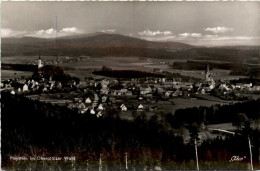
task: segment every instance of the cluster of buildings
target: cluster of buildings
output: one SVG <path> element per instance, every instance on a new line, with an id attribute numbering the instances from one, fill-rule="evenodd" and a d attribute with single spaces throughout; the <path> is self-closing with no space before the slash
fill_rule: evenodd
<path id="1" fill-rule="evenodd" d="M 211 76 L 208 63 L 207 62 L 205 70 L 205 80 L 198 82 L 182 82 L 181 78 L 158 78 L 153 77 L 137 79 L 134 78 L 121 80 L 117 79 L 98 79 L 90 78 L 83 81 L 76 82 L 75 80 L 71 80 L 65 83 L 61 81 L 54 81 L 51 76 L 47 79 L 43 77 L 36 81 L 32 79 L 22 80 L 15 79 L 3 81 L 1 84 L 1 91 L 5 90 L 10 91 L 13 95 L 17 93 L 38 94 L 43 93 L 47 94 L 56 93 L 63 93 L 74 94 L 67 97 L 68 108 L 75 109 L 82 114 L 88 113 L 100 117 L 106 111 L 106 107 L 113 105 L 117 105 L 117 109 L 122 111 L 135 110 L 139 111 L 150 110 L 156 110 L 156 107 L 146 107 L 141 103 L 144 98 L 163 99 L 175 98 L 180 96 L 183 97 L 188 97 L 194 94 L 206 94 L 212 92 L 212 90 L 217 90 L 225 94 L 237 90 L 242 91 L 260 91 L 260 85 L 252 85 L 252 83 L 245 83 L 247 84 L 237 83 L 234 85 L 229 82 L 218 81 L 217 84 Z M 135 98 L 137 103 L 136 106 L 122 102 L 123 101 L 117 102 L 121 98 Z M 42 69 L 44 65 L 39 57 L 38 64 L 38 72 L 40 76 L 42 73 Z"/>
<path id="2" fill-rule="evenodd" d="M 56 59 L 50 58 L 51 59 L 46 59 L 42 62 L 44 62 L 44 64 L 49 65 L 55 65 L 64 63 L 79 62 L 83 59 L 80 57 L 74 58 L 76 57 L 71 57 L 67 56 L 63 57 L 64 56 L 59 56 L 58 58 L 58 55 Z M 31 65 L 38 65 L 36 64 L 40 61 L 36 60 L 30 60 L 26 62 L 26 64 Z"/>

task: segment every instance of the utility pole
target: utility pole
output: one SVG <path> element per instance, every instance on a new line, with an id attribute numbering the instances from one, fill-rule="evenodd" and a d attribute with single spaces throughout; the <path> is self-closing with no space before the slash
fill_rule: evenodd
<path id="1" fill-rule="evenodd" d="M 254 170 L 253 167 L 252 150 L 252 147 L 251 142 L 249 137 L 248 135 L 248 140 L 250 155 L 250 162 L 251 170 Z M 235 132 L 225 130 L 221 129 L 211 129 L 214 130 L 222 132 L 229 133 L 235 135 Z"/>
<path id="2" fill-rule="evenodd" d="M 249 136 L 248 137 L 249 146 L 250 154 L 250 158 L 251 170 L 255 170 L 253 168 L 252 155 L 252 151 L 251 147 L 252 149 L 251 142 Z"/>
<path id="3" fill-rule="evenodd" d="M 128 166 L 127 157 L 127 151 L 125 154 L 125 161 L 126 163 L 125 164 L 126 168 L 124 169 L 128 170 Z"/>
<path id="4" fill-rule="evenodd" d="M 196 137 L 194 141 L 195 141 L 195 148 L 196 160 L 197 170 L 199 171 L 199 167 L 198 158 L 197 145 L 197 144 Z"/>
<path id="5" fill-rule="evenodd" d="M 102 169 L 102 157 L 101 159 L 102 154 L 100 154 L 99 163 L 99 171 L 103 170 Z"/>

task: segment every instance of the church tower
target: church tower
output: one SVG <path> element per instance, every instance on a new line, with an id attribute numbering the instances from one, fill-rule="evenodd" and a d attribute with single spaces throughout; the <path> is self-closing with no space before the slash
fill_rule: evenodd
<path id="1" fill-rule="evenodd" d="M 208 62 L 206 63 L 205 72 L 205 81 L 210 81 L 210 77 L 209 66 Z"/>
<path id="2" fill-rule="evenodd" d="M 42 68 L 43 67 L 43 63 L 42 63 L 40 55 L 39 54 L 38 65 L 38 70 Z"/>
<path id="3" fill-rule="evenodd" d="M 42 72 L 43 74 L 42 70 L 43 66 L 44 66 L 41 59 L 41 58 L 39 54 L 38 65 L 38 75 L 41 76 L 42 76 Z"/>

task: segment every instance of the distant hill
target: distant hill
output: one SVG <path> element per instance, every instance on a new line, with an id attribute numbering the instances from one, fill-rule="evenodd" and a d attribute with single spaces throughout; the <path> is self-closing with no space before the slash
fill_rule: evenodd
<path id="1" fill-rule="evenodd" d="M 97 33 L 92 34 L 80 34 L 72 36 L 62 37 L 55 39 L 36 38 L 32 37 L 14 38 L 2 38 L 1 52 L 3 56 L 16 56 L 46 55 L 57 56 L 55 55 L 78 56 L 117 56 L 121 57 L 128 56 L 146 57 L 153 58 L 160 58 L 181 59 L 206 61 L 211 60 L 223 62 L 240 63 L 253 65 L 257 65 L 259 68 L 260 60 L 260 46 L 238 46 L 206 47 L 194 46 L 178 42 L 154 42 L 127 36 L 117 34 Z"/>
<path id="2" fill-rule="evenodd" d="M 105 56 L 109 56 L 113 55 L 118 56 L 144 56 L 157 57 L 164 56 L 169 54 L 169 50 L 184 49 L 190 49 L 196 47 L 188 44 L 174 42 L 156 42 L 148 41 L 132 37 L 117 34 L 96 33 L 92 34 L 79 35 L 63 37 L 56 39 L 49 39 L 28 37 L 18 38 L 2 38 L 2 56 L 23 55 L 38 55 L 39 53 L 45 55 L 84 55 Z"/>

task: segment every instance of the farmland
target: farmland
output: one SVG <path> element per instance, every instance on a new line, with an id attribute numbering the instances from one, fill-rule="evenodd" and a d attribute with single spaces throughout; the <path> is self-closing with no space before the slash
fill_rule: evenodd
<path id="1" fill-rule="evenodd" d="M 26 77 L 30 77 L 32 74 L 32 72 L 22 71 L 6 70 L 1 70 L 1 80 L 6 80 L 16 78 Z"/>
<path id="2" fill-rule="evenodd" d="M 177 69 L 171 66 L 175 62 L 183 62 L 187 61 L 183 59 L 184 60 L 176 59 L 177 60 L 169 59 L 156 59 L 136 57 L 112 57 L 114 56 L 108 57 L 96 57 L 84 56 L 74 57 L 60 56 L 58 57 L 61 62 L 59 64 L 55 64 L 56 56 L 41 56 L 43 62 L 47 64 L 52 64 L 62 66 L 65 72 L 73 76 L 77 76 L 81 79 L 84 79 L 86 77 L 93 76 L 92 73 L 95 70 L 101 69 L 103 65 L 111 68 L 115 70 L 135 70 L 140 71 L 153 72 L 155 68 L 160 70 L 160 72 L 167 71 L 173 73 L 177 73 L 182 75 L 200 79 L 204 79 L 204 70 L 193 70 Z M 2 57 L 2 64 L 29 64 L 36 65 L 39 56 L 13 56 L 11 57 Z M 222 78 L 226 79 L 233 78 L 248 78 L 245 76 L 230 76 L 230 70 L 220 69 L 213 69 L 212 72 L 213 77 L 217 80 Z M 4 78 L 7 74 L 3 71 L 2 75 Z"/>

